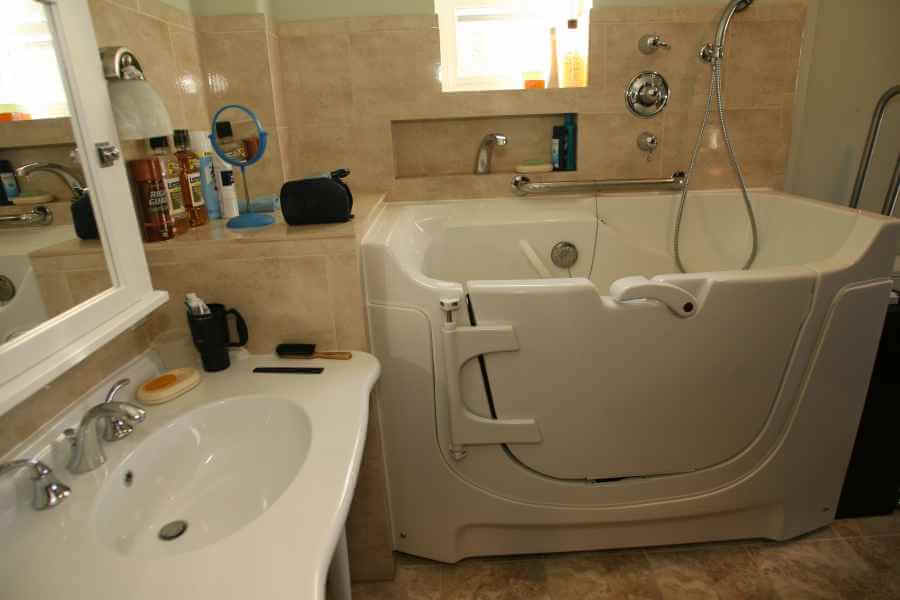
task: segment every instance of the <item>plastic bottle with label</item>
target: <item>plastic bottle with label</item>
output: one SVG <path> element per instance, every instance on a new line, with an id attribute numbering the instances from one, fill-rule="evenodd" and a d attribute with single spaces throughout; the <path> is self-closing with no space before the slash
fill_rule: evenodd
<path id="1" fill-rule="evenodd" d="M 181 182 L 181 169 L 177 158 L 169 152 L 169 143 L 166 136 L 150 138 L 149 143 L 155 157 L 160 163 L 162 173 L 166 183 L 166 191 L 171 213 L 174 221 L 175 235 L 182 235 L 190 230 L 190 221 L 185 204 L 184 193 Z"/>
<path id="2" fill-rule="evenodd" d="M 155 242 L 167 240 L 175 237 L 174 222 L 170 209 L 165 179 L 160 161 L 155 157 L 130 160 L 128 164 L 128 170 L 131 180 L 136 201 L 139 209 L 143 238 L 145 242 Z"/>
<path id="3" fill-rule="evenodd" d="M 187 130 L 180 129 L 173 132 L 173 138 L 176 150 L 175 155 L 181 168 L 181 183 L 185 207 L 187 211 L 191 227 L 196 227 L 206 224 L 209 218 L 202 190 L 201 177 L 199 167 L 200 157 L 192 151 Z"/>

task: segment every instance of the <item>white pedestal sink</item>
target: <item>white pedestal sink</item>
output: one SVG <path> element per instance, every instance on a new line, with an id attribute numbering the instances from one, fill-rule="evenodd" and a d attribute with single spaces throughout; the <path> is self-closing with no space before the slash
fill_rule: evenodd
<path id="1" fill-rule="evenodd" d="M 375 357 L 356 352 L 352 361 L 302 361 L 303 366 L 325 366 L 322 375 L 252 374 L 253 367 L 301 363 L 262 356 L 236 362 L 225 372 L 205 375 L 199 387 L 169 404 L 148 408 L 148 418 L 127 439 L 104 446 L 109 461 L 98 470 L 78 476 L 67 473 L 60 450 L 50 451 L 55 435 L 77 421 L 88 406 L 80 406 L 54 424 L 46 433 L 17 449 L 16 456 L 41 456 L 73 490 L 72 497 L 55 509 L 37 513 L 20 497 L 13 506 L 0 504 L 0 535 L 7 541 L 0 563 L 0 598 L 52 598 L 68 595 L 96 599 L 156 600 L 160 598 L 289 600 L 323 598 L 329 565 L 339 543 L 357 477 L 367 427 L 369 394 L 380 370 Z M 341 562 L 333 572 L 346 572 L 346 564 Z"/>
<path id="2" fill-rule="evenodd" d="M 116 467 L 101 489 L 92 519 L 99 538 L 115 551 L 128 556 L 154 558 L 187 552 L 215 543 L 256 519 L 272 506 L 297 476 L 310 446 L 311 428 L 309 418 L 301 407 L 286 398 L 259 396 L 221 400 L 195 409 L 176 419 L 146 439 Z M 161 529 L 171 523 L 182 524 L 167 534 L 168 542 L 161 540 Z"/>

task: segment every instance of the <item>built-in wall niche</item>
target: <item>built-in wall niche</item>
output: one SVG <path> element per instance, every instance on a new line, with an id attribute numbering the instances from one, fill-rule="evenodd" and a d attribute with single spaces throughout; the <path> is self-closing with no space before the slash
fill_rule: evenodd
<path id="1" fill-rule="evenodd" d="M 564 114 L 541 114 L 474 118 L 392 121 L 392 127 L 395 173 L 397 178 L 466 174 L 473 174 L 477 152 L 484 136 L 492 133 L 505 135 L 507 139 L 506 145 L 493 147 L 491 173 L 514 173 L 517 165 L 537 162 L 550 163 L 554 127 L 564 125 L 565 118 Z"/>

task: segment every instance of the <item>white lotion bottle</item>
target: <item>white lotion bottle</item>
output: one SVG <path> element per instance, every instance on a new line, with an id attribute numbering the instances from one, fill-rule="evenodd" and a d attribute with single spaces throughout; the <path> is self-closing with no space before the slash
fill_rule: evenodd
<path id="1" fill-rule="evenodd" d="M 239 216 L 239 208 L 237 195 L 234 186 L 234 171 L 232 166 L 224 161 L 215 153 L 213 159 L 222 218 L 228 219 Z"/>

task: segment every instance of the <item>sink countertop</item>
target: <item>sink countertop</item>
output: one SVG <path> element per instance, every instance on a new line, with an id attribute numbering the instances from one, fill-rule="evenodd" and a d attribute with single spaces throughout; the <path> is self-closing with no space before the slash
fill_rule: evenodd
<path id="1" fill-rule="evenodd" d="M 364 234 L 369 217 L 375 207 L 379 205 L 385 194 L 371 193 L 354 196 L 353 220 L 343 223 L 290 226 L 285 223 L 280 210 L 270 214 L 277 220 L 274 224 L 266 227 L 240 230 L 226 228 L 227 221 L 223 219 L 211 220 L 208 224 L 193 228 L 188 232 L 171 240 L 144 244 L 145 250 L 151 252 L 161 250 L 174 249 L 187 244 L 233 242 L 242 243 L 292 241 L 341 238 L 358 238 Z M 101 253 L 103 248 L 97 240 L 85 241 L 77 238 L 35 251 L 31 255 L 37 257 L 60 256 L 78 254 Z"/>
<path id="2" fill-rule="evenodd" d="M 233 362 L 231 368 L 219 373 L 203 373 L 200 385 L 171 403 L 147 408 L 147 418 L 129 438 L 104 446 L 109 461 L 102 467 L 85 475 L 74 475 L 59 467 L 54 472 L 74 490 L 71 498 L 52 510 L 40 512 L 25 508 L 15 510 L 15 518 L 0 518 L 6 550 L 0 562 L 0 598 L 49 598 L 73 595 L 100 600 L 156 600 L 160 598 L 210 600 L 261 598 L 291 600 L 324 598 L 326 574 L 352 500 L 365 440 L 370 392 L 380 372 L 379 361 L 367 353 L 355 352 L 351 361 L 283 360 L 273 356 L 256 356 Z M 311 427 L 311 439 L 305 462 L 281 496 L 263 514 L 226 537 L 199 549 L 149 559 L 121 554 L 102 542 L 95 527 L 105 525 L 98 496 L 107 479 L 150 436 L 162 430 L 193 409 L 231 397 L 243 402 L 264 402 L 273 396 L 288 399 L 307 414 Z M 322 375 L 251 373 L 255 366 L 324 366 Z M 80 414 L 67 414 L 59 425 L 80 420 Z M 42 441 L 47 450 L 39 457 L 49 462 L 49 440 Z M 40 450 L 39 441 L 19 450 Z M 263 456 L 258 468 L 268 468 Z"/>

